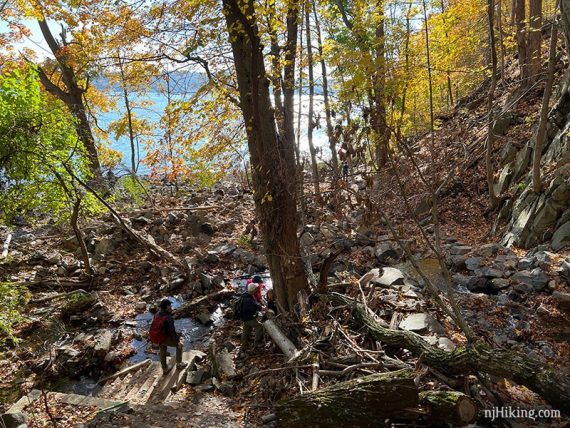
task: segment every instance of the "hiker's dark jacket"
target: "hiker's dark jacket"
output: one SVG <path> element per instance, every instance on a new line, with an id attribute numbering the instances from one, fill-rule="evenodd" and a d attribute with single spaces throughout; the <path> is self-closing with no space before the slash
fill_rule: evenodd
<path id="1" fill-rule="evenodd" d="M 167 319 L 165 325 L 166 331 L 168 335 L 168 338 L 177 341 L 178 339 L 178 335 L 175 329 L 174 320 L 171 314 L 167 312 L 163 312 L 162 309 L 159 314 L 162 316 L 167 316 Z"/>
<path id="2" fill-rule="evenodd" d="M 245 292 L 242 297 L 241 317 L 242 321 L 249 321 L 254 319 L 257 312 L 261 311 L 261 306 L 257 303 L 255 301 L 252 295 L 247 292 Z"/>

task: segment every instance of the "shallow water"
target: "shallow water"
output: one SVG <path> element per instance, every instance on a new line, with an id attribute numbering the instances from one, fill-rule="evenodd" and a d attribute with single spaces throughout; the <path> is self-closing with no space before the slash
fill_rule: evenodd
<path id="1" fill-rule="evenodd" d="M 219 305 L 212 315 L 213 324 L 206 326 L 191 318 L 181 318 L 175 320 L 175 327 L 177 331 L 182 333 L 182 338 L 183 348 L 185 351 L 202 347 L 207 345 L 207 342 L 213 329 L 221 325 L 224 320 L 223 316 L 222 305 Z M 129 359 L 129 363 L 136 363 L 148 358 L 155 361 L 159 361 L 158 349 L 153 347 L 145 340 L 133 339 L 131 344 L 136 351 Z M 135 318 L 136 324 L 135 330 L 138 337 L 144 337 L 148 331 L 154 315 L 149 312 L 140 314 Z M 172 303 L 173 310 L 179 307 L 184 303 L 182 299 L 176 296 L 173 296 L 168 298 Z M 172 348 L 172 354 L 175 348 Z"/>

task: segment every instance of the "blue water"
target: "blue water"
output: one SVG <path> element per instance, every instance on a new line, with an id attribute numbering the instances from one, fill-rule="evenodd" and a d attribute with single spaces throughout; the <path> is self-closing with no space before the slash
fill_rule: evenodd
<path id="1" fill-rule="evenodd" d="M 165 111 L 167 104 L 167 98 L 163 93 L 155 92 L 149 92 L 141 96 L 133 96 L 132 102 L 134 115 L 139 119 L 146 119 L 151 125 L 151 129 L 155 130 L 152 140 L 157 141 L 164 135 L 159 126 L 160 120 Z M 331 158 L 324 126 L 324 108 L 321 96 L 316 95 L 315 100 L 315 113 L 320 119 L 320 127 L 314 130 L 313 139 L 315 146 L 321 149 L 322 157 L 326 159 Z M 98 126 L 104 130 L 108 130 L 110 124 L 124 116 L 125 112 L 124 102 L 120 93 L 112 92 L 109 96 L 116 101 L 116 110 L 100 113 L 98 117 Z M 122 154 L 122 160 L 118 171 L 122 172 L 130 170 L 131 149 L 128 137 L 122 137 L 116 140 L 113 135 L 109 134 L 110 147 Z M 307 123 L 308 119 L 306 113 L 308 109 L 308 96 L 303 96 L 301 103 L 302 114 L 301 127 L 301 152 L 308 157 Z M 142 162 L 147 154 L 147 146 L 140 140 L 138 146 L 139 159 L 138 174 L 150 174 L 150 169 Z M 142 100 L 150 105 L 143 107 L 137 106 Z M 297 96 L 295 102 L 295 112 L 298 108 Z"/>

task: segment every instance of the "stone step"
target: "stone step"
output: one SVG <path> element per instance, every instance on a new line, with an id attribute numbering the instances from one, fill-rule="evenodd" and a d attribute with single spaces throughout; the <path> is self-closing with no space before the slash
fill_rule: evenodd
<path id="1" fill-rule="evenodd" d="M 151 372 L 149 375 L 147 380 L 140 389 L 137 396 L 131 401 L 135 404 L 146 404 L 151 396 L 157 383 L 160 376 L 162 376 L 162 369 L 159 362 L 153 362 L 151 365 Z"/>
<path id="2" fill-rule="evenodd" d="M 70 394 L 55 392 L 48 392 L 48 394 L 53 395 L 56 401 L 67 404 L 79 406 L 94 406 L 101 410 L 106 409 L 125 404 L 124 401 L 116 400 L 111 400 L 103 398 L 87 396 L 76 394 Z M 8 413 L 15 413 L 22 412 L 25 407 L 41 398 L 42 394 L 40 390 L 32 390 L 29 394 L 23 397 L 8 410 Z"/>
<path id="3" fill-rule="evenodd" d="M 132 387 L 125 397 L 125 400 L 131 402 L 140 401 L 147 391 L 142 391 L 148 386 L 149 380 L 156 379 L 156 371 L 157 373 L 156 365 L 151 364 L 143 370 L 141 370 L 140 376 L 140 380 L 137 384 Z"/>
<path id="4" fill-rule="evenodd" d="M 130 380 L 121 391 L 119 396 L 119 393 L 116 397 L 115 395 L 115 399 L 119 399 L 123 400 L 128 401 L 128 396 L 134 391 L 138 391 L 147 378 L 147 372 L 148 368 L 145 367 L 135 372 L 134 372 Z"/>

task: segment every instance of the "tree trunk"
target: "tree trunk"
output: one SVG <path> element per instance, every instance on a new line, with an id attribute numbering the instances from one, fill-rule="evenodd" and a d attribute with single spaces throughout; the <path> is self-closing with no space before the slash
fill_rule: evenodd
<path id="1" fill-rule="evenodd" d="M 556 60 L 556 47 L 558 34 L 556 22 L 553 22 L 551 30 L 551 36 L 549 50 L 549 58 L 547 74 L 547 79 L 545 86 L 541 108 L 540 112 L 539 123 L 536 136 L 535 147 L 533 155 L 533 191 L 537 193 L 541 191 L 541 173 L 540 169 L 541 157 L 546 137 L 546 133 L 549 105 L 552 89 L 554 77 L 554 72 Z"/>
<path id="2" fill-rule="evenodd" d="M 288 338 L 279 328 L 273 320 L 269 319 L 263 322 L 263 326 L 271 338 L 274 342 L 281 350 L 288 360 L 294 358 L 299 352 L 294 345 Z"/>
<path id="3" fill-rule="evenodd" d="M 127 82 L 121 57 L 118 54 L 118 64 L 120 72 L 121 80 L 121 85 L 123 90 L 123 94 L 128 124 L 128 133 L 131 150 L 131 166 L 132 174 L 136 175 L 137 171 L 136 153 L 136 144 L 134 131 L 133 127 L 132 116 L 132 111 L 128 94 L 127 86 Z"/>
<path id="4" fill-rule="evenodd" d="M 530 13 L 530 22 L 528 36 L 528 47 L 529 77 L 530 81 L 534 81 L 538 79 L 541 72 L 541 46 L 542 34 L 541 30 L 542 22 L 542 0 L 530 0 L 529 15 Z"/>
<path id="5" fill-rule="evenodd" d="M 478 406 L 471 398 L 461 392 L 453 391 L 424 391 L 419 394 L 421 404 L 429 408 L 430 414 L 429 421 L 430 425 L 450 424 L 453 426 L 464 426 L 475 422 L 478 416 Z"/>
<path id="6" fill-rule="evenodd" d="M 63 47 L 59 44 L 53 36 L 49 27 L 45 19 L 39 19 L 38 23 L 45 40 L 56 60 L 61 73 L 61 79 L 67 90 L 66 92 L 53 83 L 41 67 L 38 70 L 41 83 L 47 91 L 62 101 L 77 120 L 76 129 L 79 138 L 86 150 L 90 161 L 90 169 L 95 179 L 101 179 L 101 171 L 95 142 L 87 115 L 85 106 L 83 96 L 87 89 L 78 85 L 78 78 L 74 70 L 70 65 L 70 60 L 67 53 L 65 40 L 63 40 Z"/>
<path id="7" fill-rule="evenodd" d="M 90 262 L 89 254 L 87 250 L 86 245 L 84 241 L 83 235 L 78 225 L 78 221 L 80 208 L 81 204 L 81 199 L 76 199 L 74 203 L 72 214 L 70 219 L 70 223 L 73 230 L 79 246 L 81 254 L 81 258 L 84 262 L 86 274 L 91 277 L 94 273 Z"/>
<path id="8" fill-rule="evenodd" d="M 386 165 L 388 156 L 389 131 L 387 127 L 386 96 L 386 70 L 385 51 L 384 6 L 384 0 L 377 0 L 376 5 L 377 12 L 379 15 L 379 21 L 375 30 L 375 69 L 372 74 L 373 78 L 373 87 L 374 93 L 373 97 L 374 105 L 371 115 L 371 126 L 372 126 L 377 169 L 381 169 Z"/>
<path id="9" fill-rule="evenodd" d="M 525 0 L 515 0 L 516 35 L 518 59 L 521 85 L 525 85 L 529 78 L 528 61 L 527 39 L 526 34 L 526 16 Z"/>
<path id="10" fill-rule="evenodd" d="M 570 57 L 570 2 L 564 1 L 560 1 L 560 17 L 561 25 L 564 35 L 565 44 L 567 57 Z"/>
<path id="11" fill-rule="evenodd" d="M 292 428 L 346 426 L 370 427 L 389 426 L 386 419 L 401 416 L 406 414 L 406 409 L 415 408 L 418 403 L 418 393 L 415 385 L 413 372 L 409 370 L 402 370 L 394 372 L 375 374 L 339 383 L 316 391 L 312 391 L 277 403 L 275 408 L 278 425 Z"/>
<path id="12" fill-rule="evenodd" d="M 445 351 L 430 345 L 420 336 L 412 332 L 401 330 L 394 330 L 383 327 L 369 314 L 363 306 L 345 296 L 335 293 L 330 297 L 334 302 L 348 304 L 353 306 L 355 318 L 368 328 L 375 339 L 386 344 L 409 350 L 414 355 L 422 358 L 422 363 L 450 375 L 462 375 L 479 372 L 487 373 L 491 375 L 509 379 L 534 391 L 547 401 L 553 406 L 567 412 L 570 411 L 570 373 L 535 360 L 515 351 L 491 348 L 482 341 L 478 340 L 457 348 L 451 352 Z"/>
<path id="13" fill-rule="evenodd" d="M 312 3 L 316 29 L 317 33 L 318 50 L 320 59 L 322 79 L 322 85 L 324 101 L 327 132 L 331 154 L 331 160 L 335 178 L 339 176 L 338 158 L 336 151 L 336 137 L 334 131 L 332 119 L 332 115 L 329 97 L 328 84 L 327 70 L 323 52 L 321 32 L 315 0 L 313 0 Z"/>
<path id="14" fill-rule="evenodd" d="M 494 138 L 493 128 L 494 124 L 493 109 L 494 96 L 497 79 L 497 58 L 495 45 L 494 26 L 494 0 L 488 0 L 487 10 L 488 14 L 489 47 L 491 59 L 491 86 L 489 90 L 487 108 L 488 106 L 487 140 L 486 155 L 485 159 L 486 169 L 486 177 L 491 208 L 497 207 L 497 199 L 494 186 L 494 172 L 492 159 Z"/>
<path id="15" fill-rule="evenodd" d="M 296 207 L 296 189 L 294 151 L 294 132 L 283 137 L 277 134 L 274 115 L 272 111 L 260 37 L 255 19 L 254 0 L 247 0 L 243 3 L 233 0 L 223 0 L 223 4 L 227 27 L 231 42 L 240 97 L 240 106 L 246 126 L 248 144 L 253 170 L 254 199 L 263 234 L 264 246 L 276 294 L 278 306 L 285 312 L 292 311 L 300 290 L 308 288 L 308 283 L 301 260 L 297 232 L 298 215 Z M 284 96 L 286 129 L 293 128 L 292 102 L 294 93 L 293 81 L 287 83 L 287 76 L 285 82 Z M 287 19 L 289 43 L 293 43 L 290 38 L 296 18 L 295 13 L 289 10 Z M 294 63 L 287 65 L 285 75 L 291 77 Z"/>
<path id="16" fill-rule="evenodd" d="M 305 9 L 306 34 L 307 52 L 307 59 L 309 78 L 309 99 L 308 122 L 307 136 L 311 159 L 314 192 L 317 199 L 320 199 L 319 176 L 318 166 L 316 156 L 316 151 L 313 142 L 314 116 L 314 80 L 313 65 L 312 44 L 310 22 L 310 14 L 309 5 L 307 5 Z"/>

